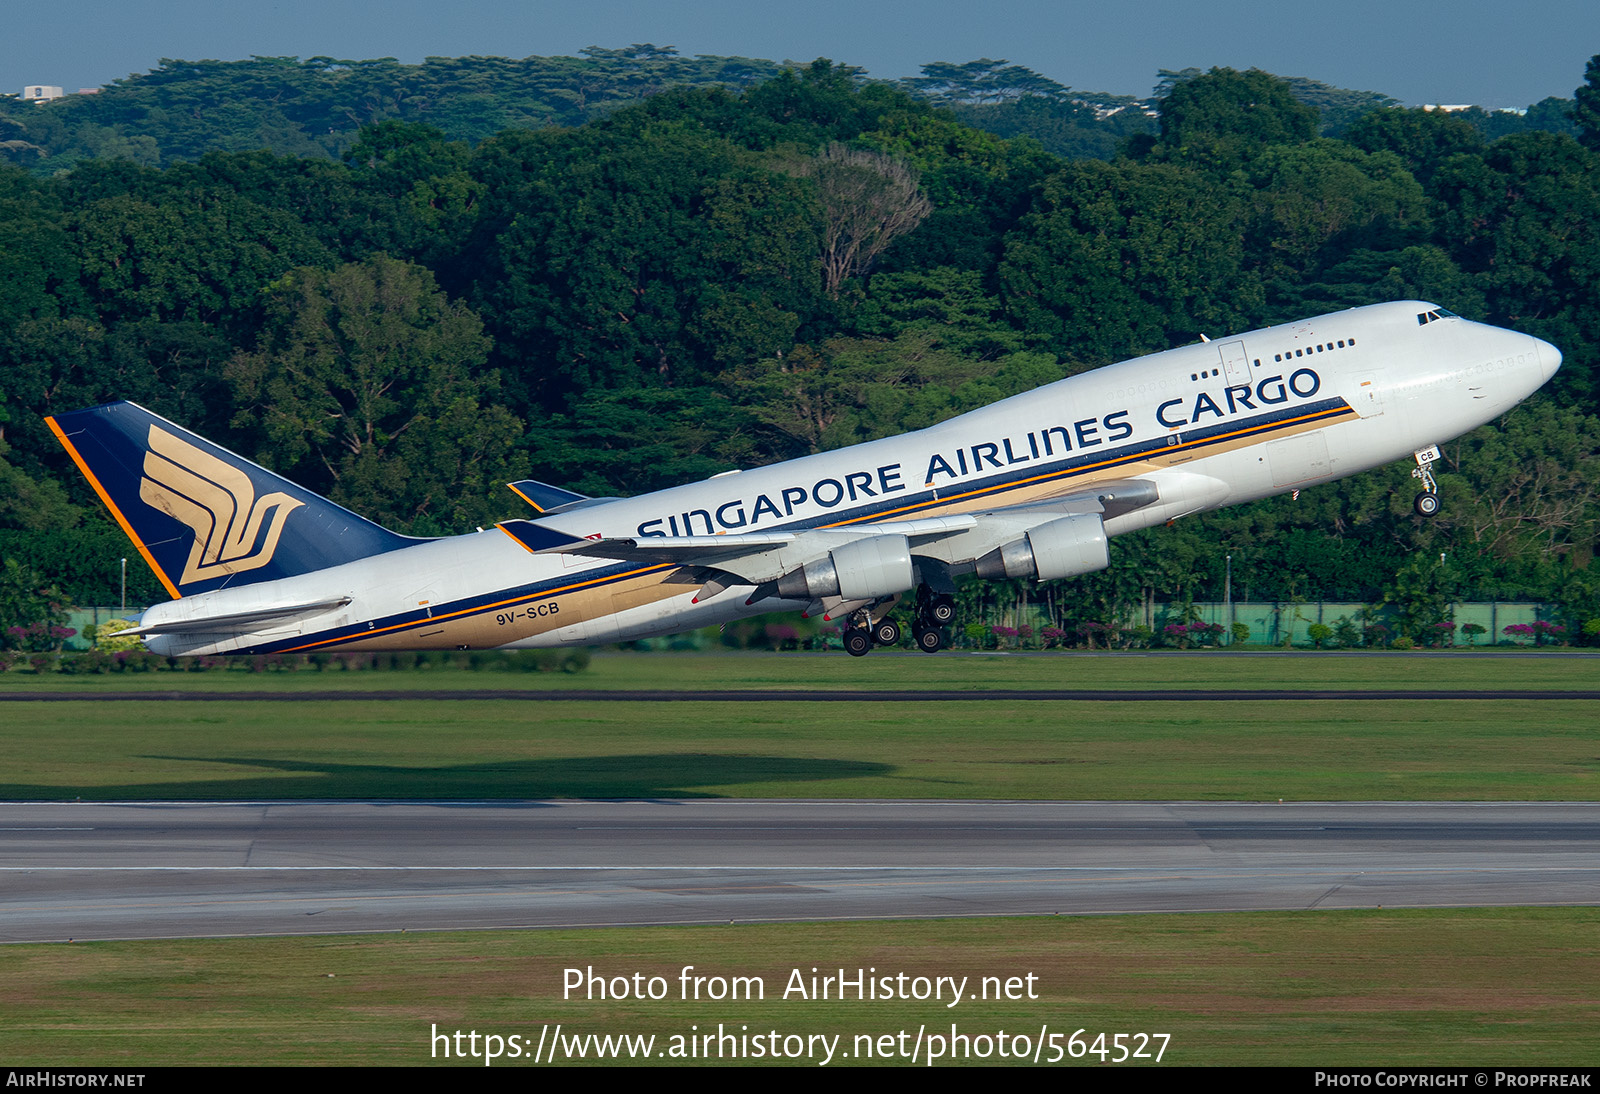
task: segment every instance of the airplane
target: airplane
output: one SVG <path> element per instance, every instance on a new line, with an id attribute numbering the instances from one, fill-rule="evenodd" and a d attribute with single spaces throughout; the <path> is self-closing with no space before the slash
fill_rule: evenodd
<path id="1" fill-rule="evenodd" d="M 1176 348 L 1076 375 L 915 432 L 628 498 L 591 498 L 529 479 L 509 484 L 538 514 L 454 537 L 421 540 L 389 531 L 135 405 L 121 402 L 47 418 L 51 428 L 174 600 L 146 610 L 132 634 L 162 655 L 581 646 L 640 640 L 784 609 L 842 622 L 844 648 L 855 657 L 902 640 L 890 610 L 911 598 L 914 646 L 930 654 L 945 647 L 958 576 L 1056 581 L 1108 567 L 1108 538 L 1186 516 L 1332 481 L 1409 456 L 1416 460 L 1416 513 L 1432 517 L 1441 505 L 1431 468 L 1441 444 L 1503 414 L 1547 382 L 1561 365 L 1561 351 L 1536 337 L 1464 319 L 1430 302 L 1403 301 L 1356 308 Z"/>

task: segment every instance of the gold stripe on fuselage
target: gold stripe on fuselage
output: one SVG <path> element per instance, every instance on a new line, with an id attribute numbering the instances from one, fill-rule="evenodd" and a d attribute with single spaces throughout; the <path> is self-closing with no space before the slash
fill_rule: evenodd
<path id="1" fill-rule="evenodd" d="M 290 648 L 288 653 L 329 647 L 354 651 L 452 647 L 493 648 L 620 611 L 657 603 L 686 593 L 686 586 L 666 581 L 678 565 L 658 564 L 613 577 L 594 578 L 526 597 L 511 598 L 478 608 L 438 616 L 425 622 L 399 624 L 344 639 L 330 639 Z M 1064 475 L 1059 471 L 1026 478 L 999 490 L 971 490 L 822 527 L 838 527 L 891 520 L 907 516 L 934 517 L 1037 503 L 1077 492 L 1100 481 L 1129 478 L 1325 427 L 1358 414 L 1348 407 L 1331 415 L 1326 411 L 1288 420 L 1263 431 L 1259 426 L 1157 450 L 1148 457 L 1123 462 L 1124 457 L 1082 467 Z M 560 596 L 558 613 L 519 615 L 530 605 Z M 507 623 L 501 620 L 507 614 L 518 616 Z"/>

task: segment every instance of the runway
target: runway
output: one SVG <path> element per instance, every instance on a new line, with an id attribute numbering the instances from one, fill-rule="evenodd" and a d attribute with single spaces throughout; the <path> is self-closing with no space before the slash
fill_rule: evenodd
<path id="1" fill-rule="evenodd" d="M 583 926 L 837 919 L 1329 908 L 1600 903 L 1600 803 L 1197 803 L 653 800 L 647 801 L 0 804 L 0 941 L 276 935 L 466 928 Z"/>

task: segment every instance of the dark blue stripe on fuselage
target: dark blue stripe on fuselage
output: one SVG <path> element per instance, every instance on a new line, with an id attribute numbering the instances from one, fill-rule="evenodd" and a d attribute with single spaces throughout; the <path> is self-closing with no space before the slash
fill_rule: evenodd
<path id="1" fill-rule="evenodd" d="M 1169 444 L 1166 437 L 1150 438 L 1127 445 L 1073 455 L 1047 464 L 1030 461 L 985 477 L 931 490 L 926 489 L 873 504 L 775 525 L 761 531 L 811 529 L 869 522 L 890 513 L 896 519 L 978 498 L 994 498 L 1008 490 L 1121 466 L 1165 454 L 1190 452 L 1276 431 L 1288 422 L 1298 425 L 1353 413 L 1343 398 L 1331 398 L 1245 419 L 1180 432 L 1181 444 Z M 494 607 L 510 608 L 557 594 L 591 589 L 627 578 L 677 569 L 678 562 L 642 566 L 637 562 L 619 562 L 603 568 L 495 591 L 436 607 L 431 616 L 423 611 L 406 612 L 312 635 L 297 636 L 236 651 L 241 654 L 302 651 L 438 625 Z"/>

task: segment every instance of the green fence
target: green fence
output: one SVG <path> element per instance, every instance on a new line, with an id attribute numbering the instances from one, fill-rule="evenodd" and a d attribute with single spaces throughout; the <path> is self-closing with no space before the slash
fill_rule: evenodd
<path id="1" fill-rule="evenodd" d="M 1368 604 L 1313 601 L 1299 603 L 1238 601 L 1229 603 L 1195 603 L 1202 622 L 1221 625 L 1228 630 L 1235 621 L 1250 628 L 1250 643 L 1273 645 L 1287 644 L 1310 645 L 1309 627 L 1318 623 L 1333 627 L 1344 617 L 1359 629 Z M 1512 640 L 1502 632 L 1507 626 L 1551 619 L 1551 605 L 1523 602 L 1457 602 L 1450 605 L 1447 618 L 1457 625 L 1453 644 L 1461 647 L 1469 644 L 1486 645 Z M 1150 625 L 1157 630 L 1167 622 L 1177 622 L 1176 605 L 1156 603 Z M 1471 643 L 1461 632 L 1461 627 L 1473 622 L 1486 630 Z M 1394 621 L 1381 609 L 1370 622 L 1384 623 L 1395 634 Z M 1532 637 L 1516 641 L 1532 645 Z"/>
<path id="2" fill-rule="evenodd" d="M 88 650 L 92 645 L 85 637 L 85 631 L 87 627 L 99 625 L 114 619 L 129 619 L 137 621 L 145 608 L 141 606 L 130 606 L 125 609 L 114 607 L 77 607 L 69 610 L 67 626 L 75 630 L 76 634 L 66 640 L 65 648 L 69 650 Z"/>

